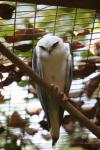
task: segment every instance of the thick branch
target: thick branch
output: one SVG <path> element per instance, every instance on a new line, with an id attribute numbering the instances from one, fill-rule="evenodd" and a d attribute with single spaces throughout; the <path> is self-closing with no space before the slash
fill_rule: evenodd
<path id="1" fill-rule="evenodd" d="M 100 4 L 99 6 L 100 1 L 98 0 L 87 0 L 89 1 L 85 0 L 17 0 L 17 2 L 30 3 L 42 4 L 43 6 L 43 4 L 48 5 L 56 6 L 57 5 L 66 7 L 77 8 L 91 9 L 100 10 Z M 14 0 L 8 0 L 11 2 L 16 1 Z M 2 0 L 5 1 L 7 0 Z"/>
<path id="2" fill-rule="evenodd" d="M 23 73 L 27 75 L 38 84 L 44 88 L 46 89 L 49 94 L 53 94 L 51 92 L 51 86 L 46 83 L 35 74 L 32 69 L 23 62 L 13 54 L 1 43 L 0 44 L 0 52 L 5 56 L 17 66 L 20 68 L 18 69 L 22 69 L 20 70 L 24 72 Z M 65 109 L 74 117 L 83 125 L 86 127 L 99 138 L 100 138 L 100 128 L 95 125 L 96 124 L 91 123 L 89 119 L 86 117 L 71 104 L 70 103 L 69 101 L 65 102 L 61 99 L 60 98 L 60 103 L 63 108 Z"/>

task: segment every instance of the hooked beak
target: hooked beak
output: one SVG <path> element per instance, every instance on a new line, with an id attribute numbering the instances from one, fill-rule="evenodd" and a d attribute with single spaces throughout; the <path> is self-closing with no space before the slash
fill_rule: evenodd
<path id="1" fill-rule="evenodd" d="M 51 54 L 53 50 L 54 49 L 49 49 L 48 52 L 50 56 Z"/>

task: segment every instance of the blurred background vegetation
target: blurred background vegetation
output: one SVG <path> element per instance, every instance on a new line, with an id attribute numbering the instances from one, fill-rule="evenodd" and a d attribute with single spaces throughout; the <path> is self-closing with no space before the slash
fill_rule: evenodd
<path id="1" fill-rule="evenodd" d="M 62 38 L 65 42 L 69 42 L 71 45 L 74 58 L 74 70 L 76 67 L 75 77 L 73 74 L 73 81 L 70 93 L 75 102 L 78 106 L 88 118 L 94 120 L 97 114 L 98 108 L 99 110 L 99 118 L 100 116 L 100 96 L 99 85 L 98 83 L 95 89 L 89 97 L 89 89 L 87 88 L 87 92 L 84 92 L 84 88 L 87 81 L 91 81 L 90 75 L 95 76 L 94 75 L 99 73 L 100 65 L 100 56 L 94 56 L 90 51 L 90 46 L 91 42 L 97 39 L 100 39 L 100 12 L 94 11 L 96 10 L 85 9 L 67 8 L 63 7 L 42 5 L 29 4 L 13 2 L 5 2 L 1 1 L 0 4 L 1 9 L 0 14 L 0 41 L 16 55 L 21 59 L 27 64 L 31 66 L 32 56 L 34 52 L 34 48 L 38 40 L 45 34 L 50 33 L 58 36 Z M 31 82 L 29 78 L 24 75 L 19 69 L 6 58 L 0 54 L 0 150 L 27 150 L 52 149 L 51 144 L 51 139 L 50 134 L 47 127 L 47 122 L 44 116 L 43 111 L 37 97 L 35 89 L 31 86 Z M 85 149 L 90 150 L 99 150 L 100 146 L 99 140 L 66 112 L 63 123 L 61 129 L 61 136 L 55 148 L 55 149 L 60 150 L 80 150 Z M 99 104 L 99 108 L 96 105 Z M 100 125 L 100 119 L 98 124 Z M 83 70 L 80 69 L 83 67 Z"/>

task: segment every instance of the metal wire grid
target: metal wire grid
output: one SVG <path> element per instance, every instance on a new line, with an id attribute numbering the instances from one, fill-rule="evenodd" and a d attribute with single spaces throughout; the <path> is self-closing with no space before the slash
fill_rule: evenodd
<path id="1" fill-rule="evenodd" d="M 0 19 L 1 24 L 0 25 L 0 36 L 1 34 L 0 38 L 5 45 L 9 48 L 13 50 L 14 54 L 16 51 L 12 46 L 16 45 L 16 41 L 11 44 L 6 43 L 4 39 L 5 33 L 7 34 L 11 34 L 15 35 L 15 31 L 19 29 L 22 29 L 27 27 L 27 22 L 33 25 L 33 29 L 38 28 L 46 30 L 49 33 L 63 37 L 67 36 L 68 42 L 70 42 L 70 43 L 75 40 L 79 40 L 85 44 L 87 43 L 91 43 L 92 40 L 100 38 L 100 20 L 98 16 L 99 14 L 94 10 L 70 8 L 61 7 L 57 6 L 39 5 L 33 4 L 33 5 L 18 3 L 16 1 L 15 6 L 16 4 L 16 10 L 14 11 L 12 19 L 5 21 L 4 20 L 2 24 L 2 19 Z M 84 88 L 84 79 L 76 79 L 73 81 L 72 92 L 77 91 L 79 91 Z M 69 31 L 80 30 L 86 28 L 90 30 L 90 34 L 89 35 L 84 37 L 72 36 Z M 31 123 L 31 119 L 28 115 L 27 115 L 25 110 L 30 100 L 27 101 L 23 103 L 19 102 L 18 109 L 21 114 L 24 118 L 29 117 Z M 74 57 L 75 57 L 74 62 L 75 66 L 78 62 L 78 59 L 76 58 L 80 57 L 80 53 L 84 52 L 86 48 L 81 48 L 83 49 L 77 49 L 77 51 L 73 52 Z M 7 104 L 7 113 L 9 116 L 11 112 L 12 114 L 13 105 L 10 99 L 8 106 Z M 32 40 L 33 47 L 32 50 L 33 52 L 36 42 L 35 40 Z M 2 112 L 1 114 L 1 123 L 2 121 L 5 125 L 5 118 L 2 117 Z M 96 93 L 97 97 L 100 97 L 100 92 L 98 89 Z M 86 100 L 87 100 L 85 96 L 84 95 L 79 98 Z M 39 143 L 39 141 L 35 144 L 39 145 L 40 144 L 41 146 L 41 140 Z M 27 91 L 27 99 L 29 99 L 29 94 Z M 86 58 L 88 60 L 90 56 L 89 57 L 89 52 Z M 4 109 L 6 105 L 2 105 L 2 109 Z M 86 17 L 85 13 L 88 13 L 87 17 Z M 42 149 L 48 149 L 48 147 L 46 147 Z M 62 135 L 63 137 L 65 134 L 65 132 L 63 136 L 63 132 Z M 33 55 L 31 55 L 30 60 L 32 56 Z M 10 94 L 10 98 L 11 100 L 11 96 Z M 99 63 L 98 66 L 100 65 Z M 21 106 L 24 105 L 23 107 Z"/>

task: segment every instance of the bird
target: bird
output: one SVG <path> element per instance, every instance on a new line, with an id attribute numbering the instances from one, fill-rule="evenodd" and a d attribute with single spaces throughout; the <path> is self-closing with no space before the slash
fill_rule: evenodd
<path id="1" fill-rule="evenodd" d="M 44 36 L 37 42 L 36 48 L 35 46 L 34 53 L 32 63 L 33 68 L 34 72 L 48 84 L 56 86 L 59 90 L 68 94 L 71 86 L 72 80 L 73 60 L 70 45 L 69 43 L 64 43 L 62 39 L 59 37 L 55 35 L 48 35 L 48 34 Z M 51 96 L 46 93 L 45 89 L 44 89 L 38 85 L 36 85 L 36 88 L 37 94 L 39 98 L 47 119 L 49 127 L 50 127 L 50 131 L 52 139 L 52 145 L 54 146 L 59 138 L 60 132 L 60 128 L 63 118 L 64 113 L 64 109 L 60 106 L 59 102 L 57 99 L 53 99 Z"/>

